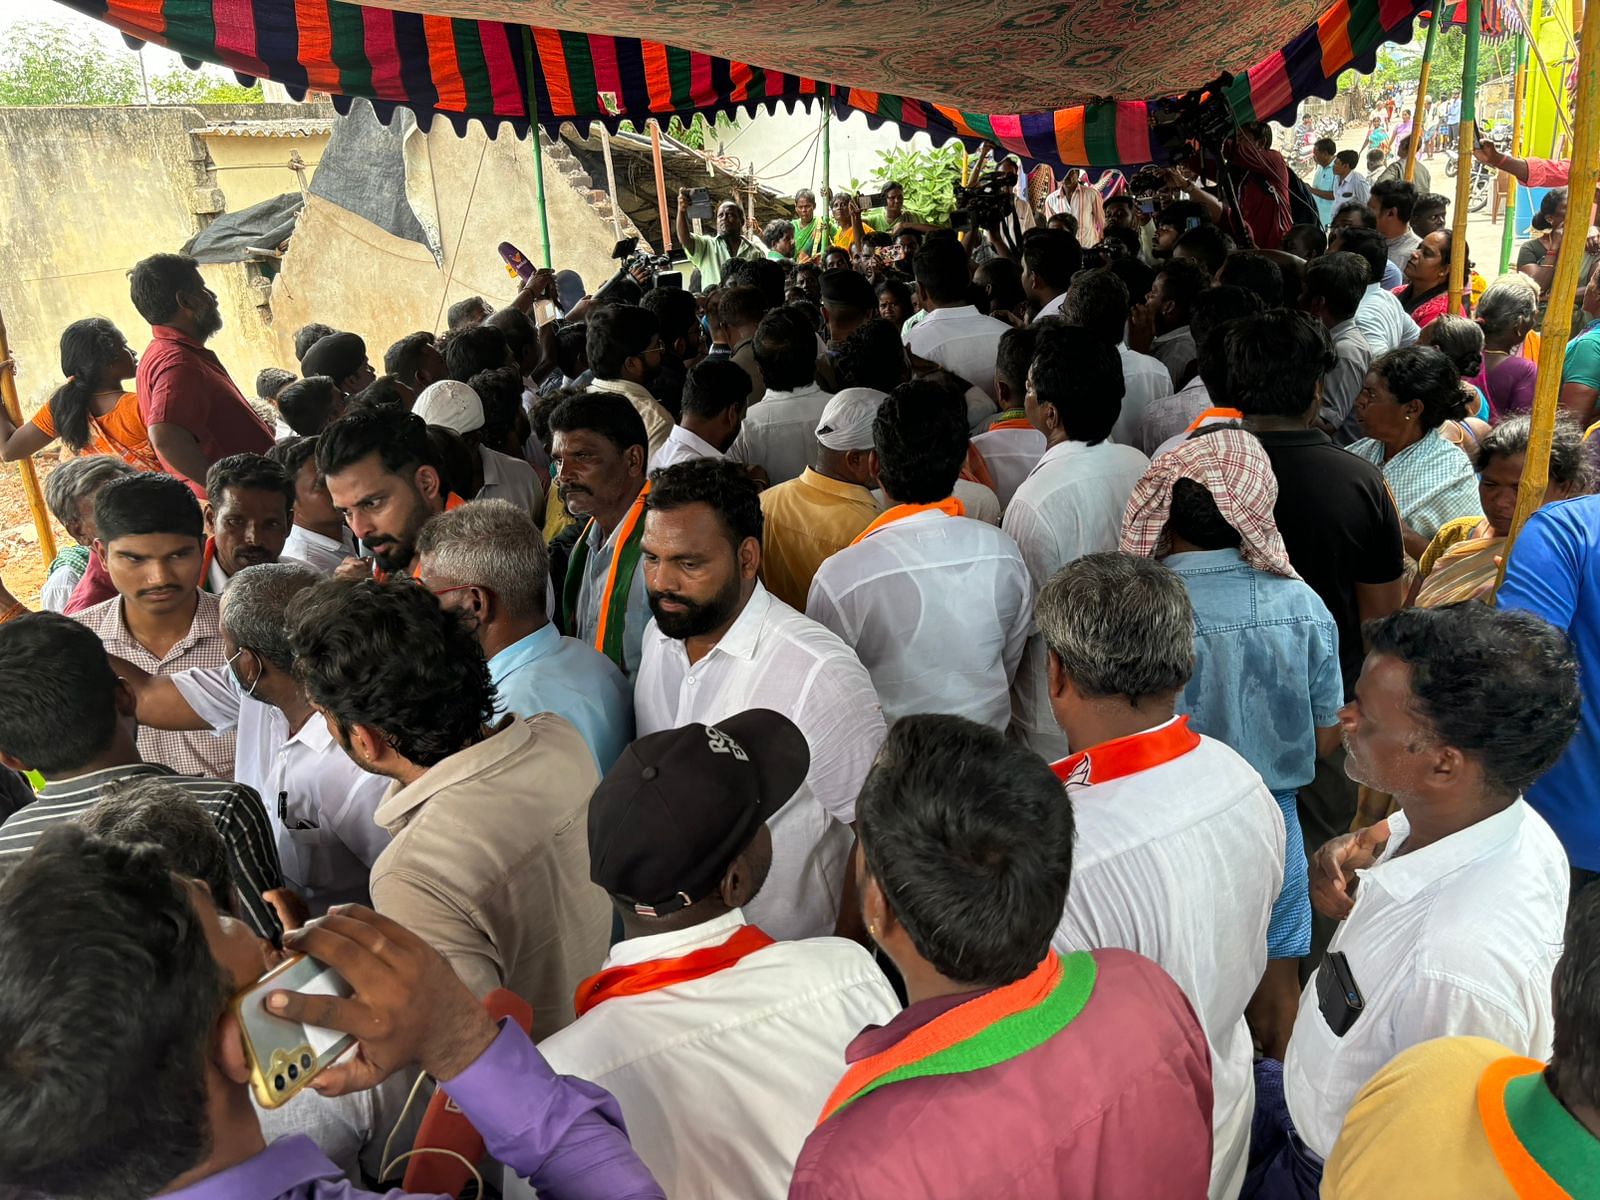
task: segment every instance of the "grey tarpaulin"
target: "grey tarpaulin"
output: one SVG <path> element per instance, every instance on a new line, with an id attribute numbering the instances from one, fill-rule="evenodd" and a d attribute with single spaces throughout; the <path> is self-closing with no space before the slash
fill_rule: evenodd
<path id="1" fill-rule="evenodd" d="M 303 197 L 296 192 L 282 194 L 239 211 L 220 215 L 183 247 L 183 252 L 202 263 L 222 263 L 246 261 L 257 256 L 250 254 L 250 247 L 274 249 L 288 239 L 293 231 L 296 218 L 304 203 Z"/>
<path id="2" fill-rule="evenodd" d="M 443 258 L 437 215 L 433 208 L 431 167 L 426 152 L 426 141 L 409 110 L 400 109 L 388 126 L 379 121 L 369 102 L 357 99 L 348 114 L 335 119 L 330 139 L 310 184 L 311 193 L 369 221 L 393 235 L 426 246 L 441 265 Z"/>

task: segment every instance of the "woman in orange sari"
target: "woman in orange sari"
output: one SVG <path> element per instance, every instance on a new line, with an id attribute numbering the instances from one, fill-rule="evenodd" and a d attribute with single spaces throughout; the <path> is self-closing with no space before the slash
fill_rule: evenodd
<path id="1" fill-rule="evenodd" d="M 0 410 L 0 460 L 13 461 L 45 449 L 57 436 L 77 455 L 116 455 L 139 471 L 164 471 L 151 445 L 134 393 L 123 390 L 122 384 L 136 373 L 136 359 L 124 336 L 108 319 L 88 318 L 71 323 L 62 334 L 60 345 L 62 371 L 68 378 L 32 419 L 19 428 Z"/>
<path id="2" fill-rule="evenodd" d="M 1475 455 L 1483 517 L 1460 518 L 1442 526 L 1419 561 L 1418 578 L 1413 588 L 1411 604 L 1426 609 L 1477 597 L 1494 580 L 1515 507 L 1530 435 L 1530 417 L 1525 415 L 1508 418 L 1485 435 Z M 1542 504 L 1587 493 L 1592 487 L 1592 466 L 1582 444 L 1582 432 L 1573 420 L 1562 413 L 1555 427 L 1549 465 L 1549 481 Z"/>

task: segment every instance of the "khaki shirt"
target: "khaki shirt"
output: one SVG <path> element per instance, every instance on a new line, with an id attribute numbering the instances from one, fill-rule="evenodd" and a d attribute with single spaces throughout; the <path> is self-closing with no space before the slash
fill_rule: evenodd
<path id="1" fill-rule="evenodd" d="M 439 762 L 411 785 L 393 785 L 375 813 L 394 839 L 372 867 L 371 888 L 375 909 L 415 931 L 449 961 L 463 981 L 480 997 L 502 985 L 534 1006 L 533 1035 L 536 1041 L 573 1022 L 576 985 L 599 968 L 607 952 L 611 907 L 607 894 L 590 880 L 587 834 L 588 799 L 599 781 L 593 755 L 574 725 L 552 713 L 543 713 L 525 720 L 510 720 L 488 738 Z"/>
<path id="2" fill-rule="evenodd" d="M 624 380 L 596 380 L 589 387 L 590 392 L 600 392 L 620 395 L 629 400 L 644 422 L 648 441 L 648 458 L 659 452 L 666 441 L 674 425 L 673 418 L 666 408 L 643 385 Z"/>

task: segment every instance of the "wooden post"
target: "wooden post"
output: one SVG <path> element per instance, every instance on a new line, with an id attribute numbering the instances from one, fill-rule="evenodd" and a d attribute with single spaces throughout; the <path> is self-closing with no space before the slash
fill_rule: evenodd
<path id="1" fill-rule="evenodd" d="M 652 147 L 652 155 L 657 194 L 659 215 L 662 232 L 662 254 L 669 254 L 672 247 L 672 225 L 669 219 L 669 214 L 660 137 L 659 123 L 653 118 L 648 121 Z"/>
<path id="2" fill-rule="evenodd" d="M 1444 1 L 1440 0 L 1429 24 L 1414 103 L 1412 126 L 1404 165 L 1403 180 L 1411 183 L 1414 178 L 1415 166 L 1423 133 L 1423 102 L 1428 93 L 1432 59 L 1436 43 L 1436 37 L 1444 18 Z"/>
<path id="3" fill-rule="evenodd" d="M 621 215 L 616 186 L 610 138 L 609 134 L 602 121 L 599 128 L 607 180 L 609 198 L 612 210 L 613 231 L 614 239 L 620 241 L 622 237 L 620 219 Z"/>
<path id="4" fill-rule="evenodd" d="M 1515 157 L 1523 157 L 1523 111 L 1527 78 L 1528 34 L 1517 35 L 1513 100 L 1513 128 L 1510 154 Z M 1518 182 L 1514 175 L 1504 173 L 1507 189 L 1503 220 L 1502 240 L 1499 273 L 1504 274 L 1508 270 L 1514 245 L 1516 201 Z"/>
<path id="5" fill-rule="evenodd" d="M 1462 104 L 1458 127 L 1456 193 L 1453 213 L 1452 246 L 1448 312 L 1459 315 L 1464 311 L 1463 300 L 1468 282 L 1466 233 L 1474 160 L 1471 155 L 1476 118 L 1477 70 L 1481 37 L 1481 0 L 1467 0 L 1466 42 L 1462 76 Z"/>
<path id="6" fill-rule="evenodd" d="M 24 457 L 18 461 L 24 492 L 37 532 L 41 559 L 46 566 L 56 558 L 56 546 L 48 512 L 31 457 Z M 0 401 L 14 426 L 20 427 L 23 423 L 19 397 L 15 385 L 15 366 L 0 366 Z M 0 363 L 5 363 L 11 358 L 3 315 L 0 313 Z"/>
<path id="7" fill-rule="evenodd" d="M 1548 483 L 1548 468 L 1561 386 L 1560 354 L 1571 333 L 1572 314 L 1585 247 L 1581 237 L 1563 238 L 1551 284 L 1542 338 L 1546 360 L 1538 373 L 1529 441 L 1515 510 L 1502 557 L 1501 581 L 1516 538 L 1528 518 L 1541 505 Z M 1589 197 L 1594 191 L 1600 155 L 1600 19 L 1591 26 L 1586 24 L 1581 32 L 1569 196 Z"/>

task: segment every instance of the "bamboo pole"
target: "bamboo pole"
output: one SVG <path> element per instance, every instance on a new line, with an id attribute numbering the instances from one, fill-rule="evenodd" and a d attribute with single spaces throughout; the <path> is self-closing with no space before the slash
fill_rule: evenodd
<path id="1" fill-rule="evenodd" d="M 1436 37 L 1444 18 L 1444 3 L 1438 3 L 1428 28 L 1413 109 L 1412 129 L 1410 134 L 1404 166 L 1403 179 L 1407 182 L 1413 182 L 1416 162 L 1423 133 L 1423 102 L 1428 93 L 1432 59 L 1436 43 Z"/>
<path id="2" fill-rule="evenodd" d="M 1517 36 L 1513 101 L 1513 129 L 1510 153 L 1514 157 L 1522 157 L 1523 126 L 1524 120 L 1523 111 L 1526 95 L 1528 53 L 1527 49 L 1528 35 L 1523 33 Z M 1502 240 L 1499 273 L 1504 274 L 1508 270 L 1514 245 L 1516 202 L 1518 182 L 1515 176 L 1506 171 L 1507 190 L 1503 218 Z"/>
<path id="3" fill-rule="evenodd" d="M 669 219 L 667 196 L 660 136 L 660 125 L 653 117 L 647 122 L 652 145 L 652 156 L 658 203 L 659 218 L 662 232 L 662 254 L 669 254 L 672 248 L 672 225 Z"/>
<path id="4" fill-rule="evenodd" d="M 1551 285 L 1542 338 L 1543 354 L 1533 403 L 1530 437 L 1515 510 L 1501 559 L 1500 581 L 1515 541 L 1525 522 L 1542 503 L 1548 484 L 1548 468 L 1561 386 L 1560 354 L 1571 333 L 1572 313 L 1585 247 L 1582 237 L 1564 237 Z M 1590 196 L 1594 190 L 1600 156 L 1600 19 L 1582 29 L 1575 111 L 1575 132 L 1568 185 L 1570 196 Z"/>
<path id="5" fill-rule="evenodd" d="M 1462 77 L 1462 104 L 1458 127 L 1456 191 L 1452 233 L 1452 254 L 1449 291 L 1449 313 L 1461 315 L 1467 282 L 1467 253 L 1466 232 L 1474 161 L 1471 155 L 1476 119 L 1477 70 L 1481 40 L 1481 0 L 1467 0 L 1466 39 Z"/>
<path id="6" fill-rule="evenodd" d="M 48 512 L 31 457 L 24 457 L 18 461 L 24 491 L 37 533 L 42 561 L 47 565 L 55 559 L 57 550 Z M 23 422 L 19 399 L 15 384 L 15 366 L 9 362 L 10 352 L 3 314 L 0 314 L 0 365 L 0 386 L 0 402 L 13 425 L 20 427 Z"/>
<path id="7" fill-rule="evenodd" d="M 614 241 L 620 241 L 622 237 L 620 219 L 621 215 L 616 186 L 610 138 L 603 122 L 599 126 L 607 183 L 608 193 L 612 211 L 613 233 Z"/>
<path id="8" fill-rule="evenodd" d="M 543 175 L 542 140 L 538 113 L 535 66 L 532 31 L 528 26 L 522 26 L 523 50 L 527 89 L 526 102 L 534 161 L 534 190 L 540 225 L 540 239 L 543 267 L 553 267 Z"/>

